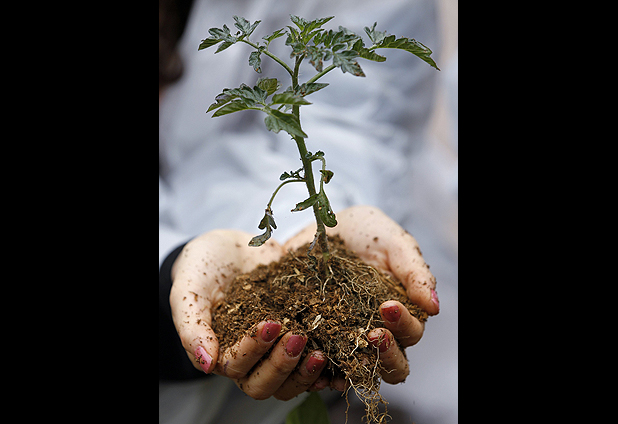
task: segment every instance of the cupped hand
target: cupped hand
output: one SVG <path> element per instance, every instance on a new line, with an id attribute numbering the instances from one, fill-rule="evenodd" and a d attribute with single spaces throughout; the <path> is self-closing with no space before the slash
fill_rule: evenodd
<path id="1" fill-rule="evenodd" d="M 367 263 L 398 278 L 404 287 L 410 301 L 418 305 L 430 315 L 439 314 L 439 301 L 435 290 L 436 281 L 423 258 L 418 243 L 407 231 L 376 207 L 366 206 L 353 206 L 337 213 L 337 227 L 327 229 L 328 236 L 338 234 L 344 241 L 348 249 L 355 251 L 358 256 Z M 386 371 L 382 373 L 383 380 L 392 384 L 402 382 L 409 373 L 408 363 L 403 352 L 394 342 L 395 338 L 403 348 L 414 345 L 421 339 L 424 329 L 424 324 L 414 317 L 400 302 L 392 300 L 383 303 L 380 307 L 380 313 L 384 322 L 384 328 L 377 328 L 369 332 L 368 337 L 370 343 L 379 349 L 382 362 Z M 317 227 L 313 223 L 284 244 L 284 250 L 295 249 L 313 240 Z"/>
<path id="2" fill-rule="evenodd" d="M 282 336 L 267 358 L 262 358 L 270 349 L 280 335 L 281 323 L 274 321 L 264 321 L 257 323 L 247 335 L 223 352 L 219 352 L 219 343 L 212 328 L 212 309 L 223 300 L 226 289 L 238 274 L 249 272 L 259 264 L 266 264 L 280 259 L 285 251 L 277 242 L 271 239 L 260 248 L 249 247 L 247 243 L 251 238 L 251 234 L 233 230 L 216 230 L 201 235 L 188 243 L 177 258 L 172 270 L 173 283 L 170 295 L 170 302 L 173 320 L 183 346 L 195 367 L 207 373 L 215 373 L 232 378 L 245 393 L 256 399 L 265 399 L 271 396 L 284 400 L 293 398 L 313 385 L 327 362 L 321 351 L 310 351 L 297 371 L 293 371 L 297 365 L 307 340 L 306 336 L 289 332 Z"/>

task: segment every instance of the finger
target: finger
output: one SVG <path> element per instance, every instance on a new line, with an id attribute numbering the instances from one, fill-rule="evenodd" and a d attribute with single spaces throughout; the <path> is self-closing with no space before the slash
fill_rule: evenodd
<path id="1" fill-rule="evenodd" d="M 283 251 L 278 243 L 269 240 L 259 251 L 246 246 L 251 234 L 233 230 L 216 230 L 204 234 L 194 239 L 183 248 L 172 269 L 173 284 L 170 294 L 170 304 L 174 323 L 184 348 L 196 368 L 208 373 L 213 371 L 218 361 L 219 345 L 212 327 L 211 308 L 224 299 L 224 291 L 238 273 L 248 271 L 260 263 L 266 264 L 281 257 Z"/>
<path id="2" fill-rule="evenodd" d="M 319 377 L 327 362 L 327 359 L 321 351 L 314 351 L 305 358 L 298 369 L 289 376 L 274 394 L 274 398 L 281 400 L 289 400 L 304 392 L 309 389 L 312 385 Z"/>
<path id="3" fill-rule="evenodd" d="M 172 308 L 172 318 L 182 344 L 189 358 L 196 369 L 209 373 L 213 371 L 218 359 L 219 344 L 214 331 L 211 326 L 212 322 L 210 298 L 191 291 L 186 293 L 173 285 L 170 295 L 170 304 Z"/>
<path id="4" fill-rule="evenodd" d="M 392 300 L 383 303 L 380 307 L 380 313 L 384 323 L 384 327 L 388 329 L 403 347 L 411 346 L 417 343 L 422 337 L 424 330 L 424 323 L 420 322 L 418 319 L 411 315 L 407 308 L 398 301 Z"/>
<path id="5" fill-rule="evenodd" d="M 378 208 L 370 206 L 354 206 L 337 213 L 338 225 L 328 231 L 329 235 L 338 233 L 345 241 L 346 247 L 354 251 L 367 263 L 373 266 L 392 273 L 403 285 L 410 300 L 418 305 L 430 315 L 435 315 L 439 313 L 439 301 L 435 290 L 436 280 L 425 262 L 417 241 L 403 228 Z M 311 229 L 307 228 L 297 236 L 307 237 Z"/>
<path id="6" fill-rule="evenodd" d="M 409 374 L 409 367 L 407 359 L 402 351 L 394 341 L 392 333 L 388 329 L 376 328 L 368 333 L 369 342 L 379 351 L 379 358 L 382 363 L 381 377 L 384 381 L 390 384 L 394 384 L 403 382 Z"/>
<path id="7" fill-rule="evenodd" d="M 213 329 L 204 319 L 199 325 L 188 325 L 182 326 L 179 332 L 179 336 L 182 344 L 190 360 L 195 368 L 209 374 L 214 370 L 218 358 L 219 344 Z"/>
<path id="8" fill-rule="evenodd" d="M 364 260 L 371 265 L 390 272 L 402 283 L 410 300 L 418 305 L 430 315 L 435 315 L 439 313 L 439 301 L 435 290 L 436 280 L 425 261 L 416 239 L 397 223 L 377 208 L 369 206 L 358 206 L 344 210 L 339 221 L 344 225 L 339 230 L 353 250 Z M 365 228 L 365 231 L 353 230 L 357 228 Z"/>
<path id="9" fill-rule="evenodd" d="M 281 329 L 281 323 L 273 321 L 263 321 L 252 330 L 234 345 L 228 348 L 222 356 L 217 366 L 217 373 L 232 378 L 237 379 L 245 376 L 271 347 L 278 336 Z"/>
<path id="10" fill-rule="evenodd" d="M 307 337 L 299 335 L 294 335 L 288 331 L 274 347 L 269 357 L 261 362 L 250 375 L 235 381 L 246 394 L 255 399 L 261 400 L 266 399 L 273 395 L 289 376 L 296 366 L 307 341 Z"/>

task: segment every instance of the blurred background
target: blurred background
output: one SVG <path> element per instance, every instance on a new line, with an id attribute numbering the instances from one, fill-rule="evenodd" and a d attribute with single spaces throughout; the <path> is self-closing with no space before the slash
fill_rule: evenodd
<path id="1" fill-rule="evenodd" d="M 234 31 L 232 15 L 262 21 L 250 39 L 254 41 L 290 24 L 289 13 L 311 19 L 335 15 L 324 27 L 335 30 L 340 24 L 367 39 L 363 29 L 377 21 L 377 30 L 416 39 L 432 49 L 439 72 L 407 52 L 383 49 L 377 52 L 388 57 L 385 63 L 358 60 L 367 77 L 361 79 L 335 69 L 320 80 L 331 86 L 306 98 L 314 104 L 301 108 L 301 120 L 309 151 L 323 150 L 334 177 L 326 188 L 335 212 L 354 204 L 371 204 L 379 207 L 417 238 L 425 258 L 437 280 L 441 312 L 428 320 L 422 341 L 406 350 L 411 372 L 405 383 L 380 387 L 394 423 L 447 424 L 458 422 L 458 2 L 454 0 L 324 1 L 220 0 L 196 0 L 189 2 L 188 17 L 177 48 L 182 77 L 159 90 L 159 263 L 174 247 L 203 232 L 218 228 L 236 228 L 258 235 L 257 225 L 282 172 L 300 168 L 296 146 L 283 131 L 277 135 L 265 129 L 261 112 L 245 111 L 214 119 L 204 112 L 223 88 L 237 88 L 242 82 L 252 86 L 259 77 L 276 77 L 287 87 L 290 79 L 279 65 L 262 55 L 262 74 L 258 74 L 247 64 L 251 48 L 241 43 L 215 55 L 213 48 L 198 52 L 199 41 L 209 36 L 208 29 L 226 24 Z M 305 189 L 291 184 L 283 188 L 272 206 L 279 227 L 272 236 L 282 243 L 314 219 L 310 213 L 289 213 L 294 204 L 306 197 Z M 348 423 L 357 423 L 365 412 L 361 404 L 351 395 Z M 330 410 L 332 424 L 344 423 L 346 402 L 338 402 Z M 283 37 L 272 42 L 270 50 L 288 62 L 289 52 Z M 160 401 L 160 422 L 174 422 L 174 407 Z M 301 69 L 301 83 L 316 72 L 309 64 Z"/>

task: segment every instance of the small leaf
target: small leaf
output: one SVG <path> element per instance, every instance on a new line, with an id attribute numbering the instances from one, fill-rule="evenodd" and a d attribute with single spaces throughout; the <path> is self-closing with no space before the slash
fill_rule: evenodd
<path id="1" fill-rule="evenodd" d="M 261 78 L 257 80 L 256 86 L 263 90 L 267 93 L 267 97 L 271 95 L 278 90 L 281 86 L 276 78 Z"/>
<path id="2" fill-rule="evenodd" d="M 359 52 L 359 57 L 370 60 L 378 62 L 382 62 L 386 61 L 386 57 L 379 55 L 372 50 L 367 49 L 364 44 L 361 38 L 353 45 L 353 50 Z"/>
<path id="3" fill-rule="evenodd" d="M 283 28 L 276 31 L 272 34 L 271 35 L 262 37 L 268 44 L 275 39 L 281 37 L 285 35 L 285 28 Z"/>
<path id="4" fill-rule="evenodd" d="M 251 247 L 258 247 L 263 245 L 270 238 L 272 234 L 272 231 L 269 226 L 264 233 L 258 236 L 253 237 L 250 241 L 248 245 Z"/>
<path id="5" fill-rule="evenodd" d="M 302 97 L 290 92 L 282 92 L 284 93 L 275 94 L 272 98 L 272 104 L 278 104 L 299 105 L 310 105 L 311 103 L 307 101 Z"/>
<path id="6" fill-rule="evenodd" d="M 328 184 L 334 175 L 334 174 L 332 171 L 328 170 L 320 170 L 320 171 L 322 175 L 322 179 L 326 185 L 327 184 Z"/>
<path id="7" fill-rule="evenodd" d="M 292 114 L 283 113 L 277 110 L 267 107 L 263 110 L 269 114 L 265 119 L 265 123 L 268 130 L 278 133 L 281 130 L 287 131 L 290 135 L 305 138 L 309 138 L 302 130 L 298 118 Z"/>
<path id="8" fill-rule="evenodd" d="M 324 83 L 304 83 L 300 85 L 295 92 L 300 95 L 304 97 L 305 96 L 313 93 L 322 89 L 329 85 L 330 84 Z"/>
<path id="9" fill-rule="evenodd" d="M 228 48 L 235 43 L 228 41 L 224 41 L 224 42 L 220 44 L 218 48 L 215 52 L 215 54 L 216 54 Z"/>
<path id="10" fill-rule="evenodd" d="M 377 22 L 375 22 L 372 27 L 373 28 L 365 27 L 365 31 L 368 35 L 373 44 L 377 45 L 378 44 L 386 37 L 386 31 L 380 32 L 381 31 L 376 31 L 375 28 L 377 24 Z"/>
<path id="11" fill-rule="evenodd" d="M 432 54 L 432 50 L 415 40 L 403 37 L 396 39 L 395 35 L 391 35 L 386 37 L 378 44 L 376 48 L 391 48 L 405 50 L 415 55 L 436 69 L 440 70 L 434 61 L 430 56 Z"/>
<path id="12" fill-rule="evenodd" d="M 217 117 L 232 113 L 239 111 L 250 109 L 251 108 L 241 101 L 232 101 L 215 112 L 212 117 Z"/>
<path id="13" fill-rule="evenodd" d="M 345 50 L 347 51 L 337 52 L 333 53 L 333 64 L 338 67 L 340 67 L 343 73 L 348 72 L 356 76 L 365 77 L 365 75 L 357 61 L 355 59 L 359 56 L 357 52 L 352 50 Z"/>
<path id="14" fill-rule="evenodd" d="M 250 36 L 261 21 L 259 20 L 252 24 L 243 17 L 233 16 L 234 20 L 236 21 L 235 25 L 242 33 L 244 36 L 249 37 Z"/>
<path id="15" fill-rule="evenodd" d="M 292 212 L 301 211 L 308 208 L 312 206 L 317 202 L 318 198 L 318 194 L 314 194 L 307 199 L 301 202 L 296 204 L 295 208 L 291 210 Z"/>
<path id="16" fill-rule="evenodd" d="M 250 66 L 252 66 L 257 73 L 261 73 L 262 72 L 261 67 L 261 51 L 255 51 L 250 54 L 249 58 L 249 62 Z"/>
<path id="17" fill-rule="evenodd" d="M 318 205 L 319 203 L 318 213 L 323 223 L 328 227 L 335 227 L 337 224 L 336 216 L 332 210 L 328 199 L 323 190 L 318 193 Z"/>
<path id="18" fill-rule="evenodd" d="M 217 37 L 209 37 L 201 41 L 197 51 L 202 50 L 215 45 L 222 41 L 223 40 Z"/>

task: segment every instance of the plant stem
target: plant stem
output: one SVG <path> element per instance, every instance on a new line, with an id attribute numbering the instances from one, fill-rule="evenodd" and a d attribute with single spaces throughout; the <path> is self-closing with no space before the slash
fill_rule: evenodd
<path id="1" fill-rule="evenodd" d="M 290 179 L 292 180 L 287 180 L 280 184 L 274 192 L 271 197 L 267 205 L 268 209 L 269 208 L 271 207 L 275 197 L 279 190 L 285 185 L 289 183 L 296 182 L 304 182 L 304 180 L 298 179 Z"/>
<path id="2" fill-rule="evenodd" d="M 307 81 L 307 84 L 312 83 L 316 81 L 327 73 L 331 71 L 336 68 L 336 66 L 332 64 L 330 65 L 322 70 L 322 71 L 315 75 Z"/>
<path id="3" fill-rule="evenodd" d="M 293 136 L 298 148 L 304 171 L 304 180 L 308 190 L 309 196 L 314 196 L 316 192 L 312 167 L 312 162 L 308 157 L 308 153 L 303 137 Z M 329 272 L 328 263 L 330 256 L 327 240 L 325 226 L 319 215 L 319 206 L 317 202 L 313 205 L 313 210 L 317 226 L 317 231 L 316 235 L 321 249 L 324 261 L 324 271 L 327 276 Z M 298 87 L 298 75 L 300 64 L 305 56 L 303 55 L 296 58 L 295 68 L 292 74 L 292 85 L 294 88 Z M 297 117 L 300 123 L 300 107 L 296 104 L 293 108 L 293 114 Z"/>
<path id="4" fill-rule="evenodd" d="M 292 76 L 293 76 L 293 72 L 291 68 L 284 62 L 279 58 L 268 50 L 266 49 L 265 49 L 261 52 L 270 57 L 278 63 Z M 247 40 L 240 40 L 245 43 L 258 50 L 259 50 L 259 46 Z"/>

